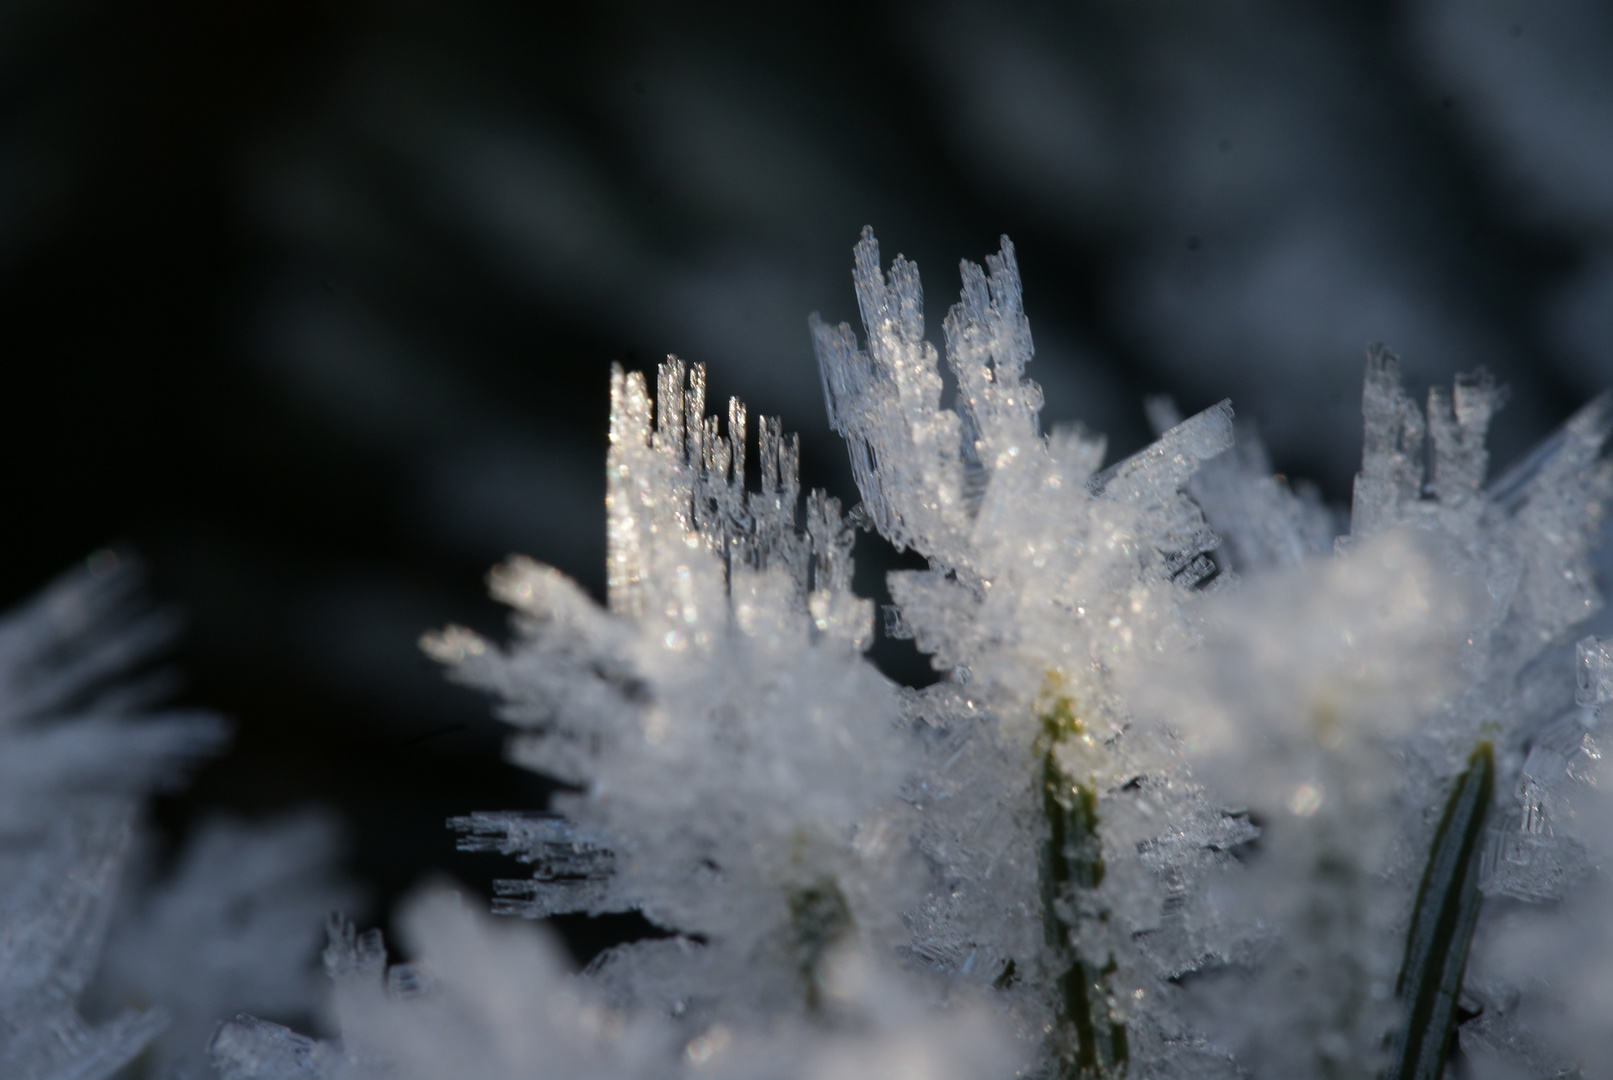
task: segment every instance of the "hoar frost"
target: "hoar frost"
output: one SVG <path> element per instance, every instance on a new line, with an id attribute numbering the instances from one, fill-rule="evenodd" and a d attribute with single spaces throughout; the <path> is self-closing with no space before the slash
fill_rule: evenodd
<path id="1" fill-rule="evenodd" d="M 853 270 L 864 334 L 810 320 L 831 426 L 846 438 L 861 502 L 848 513 L 822 491 L 800 495 L 797 441 L 736 402 L 708 417 L 704 368 L 669 358 L 652 395 L 639 373 L 612 372 L 608 486 L 608 598 L 604 608 L 556 570 L 517 556 L 492 572 L 492 593 L 515 611 L 505 645 L 454 626 L 423 639 L 426 651 L 499 701 L 513 760 L 566 783 L 546 811 L 474 813 L 454 820 L 463 848 L 511 855 L 530 872 L 499 884 L 495 911 L 522 916 L 639 911 L 667 935 L 618 945 L 573 974 L 537 929 L 488 917 L 440 887 L 421 894 L 399 920 L 413 961 L 389 966 L 380 936 L 335 920 L 325 956 L 338 1039 L 316 1040 L 246 1015 L 218 1028 L 211 1058 L 226 1079 L 286 1077 L 1236 1077 L 1439 1077 L 1453 1042 L 1480 1076 L 1602 1075 L 1613 1063 L 1598 1003 L 1613 993 L 1599 734 L 1613 709 L 1613 643 L 1572 634 L 1599 606 L 1590 560 L 1613 477 L 1602 450 L 1613 415 L 1599 398 L 1511 471 L 1489 481 L 1484 433 L 1502 392 L 1480 373 L 1414 402 L 1386 350 L 1368 353 L 1363 460 L 1345 536 L 1313 491 L 1272 475 L 1264 450 L 1224 402 L 1184 421 L 1167 399 L 1148 403 L 1158 441 L 1104 469 L 1104 442 L 1077 427 L 1040 430 L 1041 391 L 1024 375 L 1033 350 L 1012 246 L 962 271 L 962 296 L 942 323 L 952 400 L 924 328 L 918 270 L 899 256 L 885 271 L 872 233 L 863 233 Z M 874 636 L 874 605 L 850 590 L 856 528 L 922 556 L 928 568 L 890 574 L 886 632 L 911 637 L 944 677 L 921 691 L 893 685 L 862 656 Z"/>
<path id="2" fill-rule="evenodd" d="M 762 491 L 743 493 L 744 409 L 731 402 L 726 431 L 704 414 L 703 373 L 672 359 L 661 370 L 655 420 L 636 375 L 613 377 L 608 615 L 551 571 L 518 561 L 494 573 L 494 592 L 519 610 L 516 642 L 502 649 L 453 629 L 426 644 L 463 679 L 497 693 L 518 735 L 515 759 L 582 786 L 549 816 L 481 815 L 458 821 L 469 847 L 515 853 L 535 872 L 504 887 L 510 912 L 640 910 L 678 936 L 617 947 L 581 980 L 628 1015 L 657 1010 L 701 1048 L 706 1035 L 794 1018 L 834 1040 L 855 1014 L 825 1009 L 822 972 L 840 950 L 893 972 L 928 1010 L 987 1009 L 1032 1072 L 1065 1075 L 1373 1076 L 1443 1055 L 1444 1027 L 1407 1050 L 1406 1014 L 1420 977 L 1408 964 L 1463 963 L 1467 937 L 1440 939 L 1454 960 L 1406 945 L 1409 930 L 1465 890 L 1519 897 L 1589 873 L 1583 845 L 1542 821 L 1530 749 L 1568 708 L 1563 636 L 1597 606 L 1588 560 L 1609 486 L 1606 403 L 1593 403 L 1519 467 L 1486 486 L 1485 428 L 1502 395 L 1482 374 L 1412 403 L 1387 351 L 1368 355 L 1365 448 L 1349 533 L 1334 542 L 1331 516 L 1312 493 L 1275 478 L 1252 431 L 1235 436 L 1229 402 L 1182 421 L 1166 401 L 1150 403 L 1160 440 L 1133 457 L 1102 470 L 1103 442 L 1077 428 L 1040 431 L 1041 391 L 1024 374 L 1033 348 L 1012 247 L 962 271 L 963 293 L 942 326 L 956 400 L 945 405 L 938 353 L 925 339 L 918 271 L 899 256 L 885 273 L 872 234 L 864 233 L 854 271 L 865 337 L 811 320 L 831 426 L 847 440 L 862 503 L 849 515 L 815 492 L 798 511 L 793 444 L 761 422 Z M 889 631 L 911 637 L 947 678 L 922 692 L 889 688 L 856 655 L 869 639 L 867 604 L 848 591 L 851 526 L 871 528 L 930 567 L 890 574 Z M 1481 744 L 1518 786 L 1519 810 L 1472 805 L 1461 828 L 1483 828 L 1482 855 L 1462 854 L 1444 901 L 1427 883 L 1444 809 Z"/>

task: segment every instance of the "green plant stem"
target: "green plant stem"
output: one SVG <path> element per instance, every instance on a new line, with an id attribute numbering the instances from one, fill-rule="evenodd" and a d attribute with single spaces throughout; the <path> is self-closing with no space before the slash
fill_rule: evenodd
<path id="1" fill-rule="evenodd" d="M 1097 794 L 1091 786 L 1073 784 L 1056 762 L 1052 746 L 1078 723 L 1071 718 L 1062 726 L 1044 717 L 1048 745 L 1042 756 L 1042 807 L 1050 828 L 1041 866 L 1044 929 L 1049 946 L 1069 964 L 1058 977 L 1060 1024 L 1055 1036 L 1059 1080 L 1095 1080 L 1123 1075 L 1129 1058 L 1126 1028 L 1112 1018 L 1109 1006 L 1109 980 L 1116 966 L 1112 958 L 1101 969 L 1075 954 L 1070 940 L 1073 928 L 1059 915 L 1057 901 L 1069 889 L 1095 889 L 1103 880 L 1105 869 L 1097 836 Z"/>

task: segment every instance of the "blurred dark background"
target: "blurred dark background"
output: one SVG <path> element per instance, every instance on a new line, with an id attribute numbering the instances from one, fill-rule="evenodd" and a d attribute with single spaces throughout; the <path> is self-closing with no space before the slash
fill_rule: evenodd
<path id="1" fill-rule="evenodd" d="M 485 0 L 10 1 L 0 7 L 0 473 L 6 516 L 0 598 L 12 603 L 94 548 L 120 541 L 145 554 L 157 594 L 188 612 L 186 699 L 219 707 L 237 722 L 236 749 L 158 811 L 170 837 L 219 807 L 253 815 L 312 801 L 338 808 L 350 823 L 351 864 L 384 910 L 398 891 L 435 872 L 478 886 L 515 867 L 454 853 L 448 814 L 543 804 L 545 785 L 498 760 L 502 733 L 482 699 L 447 685 L 414 646 L 420 631 L 454 620 L 498 633 L 503 617 L 482 595 L 484 571 L 512 550 L 552 562 L 601 595 L 607 372 L 612 360 L 647 370 L 667 351 L 709 363 L 714 400 L 733 393 L 803 434 L 805 481 L 855 501 L 841 446 L 827 430 L 804 318 L 855 319 L 850 249 L 864 223 L 924 269 L 933 334 L 957 287 L 957 259 L 982 259 L 1006 231 L 1018 246 L 1049 421 L 1078 420 L 1110 435 L 1111 457 L 1145 442 L 1142 395 L 1169 391 L 1188 412 L 1227 395 L 1268 441 L 1277 464 L 1344 504 L 1359 446 L 1359 380 L 1364 346 L 1381 339 L 1402 354 L 1414 390 L 1483 364 L 1514 389 L 1491 444 L 1504 464 L 1613 379 L 1613 16 L 1606 4 L 1481 2 L 684 5 L 597 2 L 572 8 Z M 922 660 L 882 642 L 877 657 L 898 678 L 922 678 Z M 890 554 L 867 542 L 861 579 L 875 593 Z"/>

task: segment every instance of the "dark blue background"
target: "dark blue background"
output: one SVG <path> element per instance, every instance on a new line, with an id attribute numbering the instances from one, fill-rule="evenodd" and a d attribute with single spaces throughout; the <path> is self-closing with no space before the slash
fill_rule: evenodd
<path id="1" fill-rule="evenodd" d="M 545 785 L 498 761 L 501 732 L 481 700 L 447 686 L 413 647 L 419 631 L 455 619 L 496 633 L 502 616 L 481 595 L 484 570 L 510 550 L 550 561 L 601 592 L 606 378 L 612 360 L 649 370 L 666 351 L 709 363 L 714 400 L 733 392 L 802 433 L 805 481 L 852 497 L 843 451 L 827 430 L 804 318 L 854 319 L 849 250 L 864 223 L 923 267 L 934 328 L 956 288 L 958 257 L 983 258 L 1005 231 L 1017 242 L 1050 421 L 1081 420 L 1125 454 L 1146 440 L 1141 395 L 1169 391 L 1189 412 L 1227 395 L 1268 440 L 1278 465 L 1345 503 L 1359 445 L 1358 378 L 1369 341 L 1396 347 L 1417 387 L 1485 363 L 1514 389 L 1492 443 L 1504 463 L 1613 378 L 1613 21 L 1604 5 L 1508 3 L 896 5 L 551 5 L 473 0 L 330 1 L 15 0 L 0 9 L 0 494 L 6 514 L 0 595 L 19 600 L 59 568 L 112 540 L 144 552 L 158 593 L 189 611 L 187 698 L 221 707 L 238 723 L 237 749 L 158 813 L 171 838 L 209 807 L 257 813 L 312 800 L 339 807 L 352 823 L 353 865 L 382 904 L 427 873 L 447 871 L 484 889 L 499 861 L 455 855 L 440 822 L 450 813 L 542 804 Z M 876 656 L 899 678 L 923 678 L 922 659 L 882 642 Z M 861 584 L 876 593 L 891 555 L 866 542 Z"/>

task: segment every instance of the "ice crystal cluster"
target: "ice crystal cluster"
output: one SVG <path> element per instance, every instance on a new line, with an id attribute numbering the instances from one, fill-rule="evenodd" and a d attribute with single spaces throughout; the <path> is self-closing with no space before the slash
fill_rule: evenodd
<path id="1" fill-rule="evenodd" d="M 456 817 L 463 848 L 508 854 L 529 869 L 500 886 L 492 915 L 441 886 L 423 892 L 400 917 L 411 961 L 390 964 L 381 937 L 334 917 L 325 954 L 332 1038 L 317 1039 L 245 1013 L 215 1029 L 209 1055 L 223 1080 L 661 1077 L 1441 1077 L 1457 1052 L 1477 1077 L 1601 1076 L 1612 1072 L 1613 934 L 1606 870 L 1613 843 L 1599 744 L 1613 708 L 1613 642 L 1577 631 L 1600 607 L 1591 564 L 1613 477 L 1604 449 L 1613 407 L 1598 398 L 1518 465 L 1490 480 L 1485 431 L 1504 394 L 1482 372 L 1414 401 L 1385 349 L 1366 358 L 1363 459 L 1346 525 L 1306 487 L 1286 483 L 1225 401 L 1184 421 L 1165 398 L 1148 403 L 1158 441 L 1105 468 L 1103 440 L 1073 426 L 1044 432 L 1014 248 L 962 267 L 963 293 L 942 324 L 948 380 L 924 331 L 919 273 L 899 255 L 886 271 L 867 231 L 853 271 L 864 333 L 810 321 L 831 425 L 848 443 L 860 504 L 799 489 L 797 441 L 735 402 L 708 416 L 704 368 L 669 358 L 652 394 L 639 373 L 612 373 L 606 605 L 548 566 L 515 556 L 491 574 L 492 593 L 515 612 L 504 645 L 455 626 L 422 639 L 455 678 L 497 698 L 515 761 L 564 782 L 551 808 Z M 131 803 L 166 764 L 217 737 L 196 719 L 128 719 L 112 705 L 70 721 L 40 719 L 149 636 L 136 624 L 66 662 L 49 654 L 78 631 L 64 614 L 106 586 L 76 577 L 6 630 L 1 810 L 13 834 L 0 919 L 0 1048 L 8 1077 L 106 1076 L 151 1036 L 153 1013 L 127 1014 L 91 1030 L 73 1009 L 94 962 Z M 145 976 L 150 998 L 205 1016 L 194 983 L 163 977 L 162 943 L 217 905 L 218 880 L 255 881 L 240 841 L 206 833 L 161 900 L 138 905 L 108 967 Z M 875 636 L 875 605 L 851 590 L 857 529 L 921 556 L 928 568 L 890 573 L 884 632 L 913 639 L 942 677 L 921 691 L 892 684 L 863 655 Z M 616 946 L 574 974 L 539 927 L 495 917 L 632 911 L 666 933 Z M 312 885 L 291 891 L 284 933 L 305 920 Z"/>

